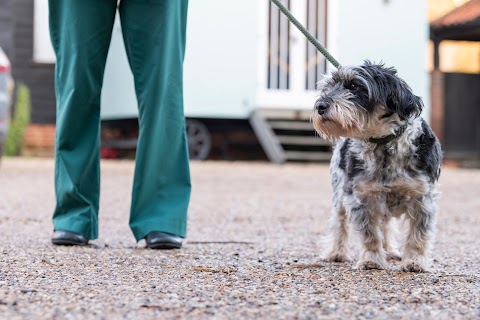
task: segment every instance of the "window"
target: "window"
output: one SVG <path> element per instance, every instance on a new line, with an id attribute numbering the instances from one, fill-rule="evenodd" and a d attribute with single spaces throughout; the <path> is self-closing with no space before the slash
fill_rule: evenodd
<path id="1" fill-rule="evenodd" d="M 295 28 L 273 3 L 269 1 L 268 18 L 267 73 L 267 89 L 289 90 L 292 85 L 292 72 L 297 72 L 300 70 L 291 70 L 292 66 L 291 57 L 298 54 L 303 54 L 302 58 L 304 65 L 302 72 L 303 86 L 305 90 L 315 90 L 318 81 L 326 69 L 326 59 L 318 51 L 314 46 L 304 39 L 298 40 L 298 37 L 292 36 L 291 28 Z M 306 0 L 293 6 L 292 0 L 282 0 L 283 4 L 306 26 L 309 31 L 320 43 L 325 44 L 326 36 L 326 0 Z M 304 48 L 299 48 L 299 46 L 304 46 Z"/>

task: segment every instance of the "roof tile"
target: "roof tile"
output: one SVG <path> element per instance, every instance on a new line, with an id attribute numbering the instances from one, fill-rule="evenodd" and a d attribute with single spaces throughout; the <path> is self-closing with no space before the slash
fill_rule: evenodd
<path id="1" fill-rule="evenodd" d="M 442 17 L 432 22 L 430 26 L 437 27 L 442 27 L 456 25 L 461 25 L 475 20 L 480 18 L 480 0 L 472 0 L 458 7 Z"/>

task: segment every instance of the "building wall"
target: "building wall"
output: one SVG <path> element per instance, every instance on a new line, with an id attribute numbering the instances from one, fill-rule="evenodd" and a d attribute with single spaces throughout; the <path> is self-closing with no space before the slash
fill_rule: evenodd
<path id="1" fill-rule="evenodd" d="M 413 88 L 416 93 L 424 98 L 427 108 L 429 104 L 428 90 L 429 84 L 426 66 L 426 50 L 428 34 L 428 25 L 426 15 L 426 1 L 410 0 L 367 0 L 363 1 L 344 0 L 340 1 L 329 1 L 329 23 L 328 46 L 341 64 L 352 64 L 361 63 L 363 59 L 382 60 L 388 65 L 396 66 L 400 74 Z M 33 115 L 33 123 L 55 123 L 55 108 L 54 85 L 53 81 L 54 71 L 53 65 L 41 65 L 33 63 L 33 0 L 0 0 L 1 7 L 0 20 L 3 25 L 7 25 L 5 29 L 0 26 L 0 30 L 8 30 L 8 25 L 12 25 L 13 33 L 0 32 L 0 40 L 5 39 L 10 54 L 15 51 L 13 62 L 13 73 L 17 81 L 24 81 L 32 89 Z M 8 18 L 8 9 L 13 12 L 14 21 Z M 409 23 L 404 23 L 407 16 Z M 255 84 L 254 80 L 248 83 Z"/>
<path id="2" fill-rule="evenodd" d="M 430 100 L 429 95 L 429 76 L 427 68 L 427 49 L 429 25 L 427 19 L 427 5 L 426 0 L 330 0 L 329 4 L 328 47 L 341 64 L 347 65 L 352 64 L 361 64 L 366 58 L 375 62 L 383 62 L 388 66 L 395 66 L 401 77 L 405 79 L 412 88 L 415 94 L 423 98 L 426 108 L 424 118 L 429 119 Z"/>
<path id="3" fill-rule="evenodd" d="M 12 65 L 12 73 L 16 82 L 23 82 L 31 89 L 32 113 L 32 122 L 39 124 L 49 124 L 55 122 L 55 105 L 54 82 L 54 66 L 51 64 L 36 64 L 33 60 L 33 9 L 34 5 L 33 0 L 0 0 L 0 7 L 2 8 L 0 16 L 0 23 L 8 23 L 10 20 L 10 36 L 7 30 L 3 36 L 6 40 L 11 39 L 10 50 L 10 54 Z M 3 3 L 10 12 L 5 12 L 6 18 L 3 15 L 4 9 Z M 5 30 L 3 29 L 0 24 L 0 30 Z"/>
<path id="4" fill-rule="evenodd" d="M 453 73 L 467 73 L 476 74 L 480 73 L 480 42 L 454 41 L 442 41 L 440 44 L 440 70 L 444 72 Z M 429 21 L 433 21 L 447 14 L 456 8 L 471 0 L 428 0 L 428 17 Z M 429 70 L 433 70 L 433 43 L 430 42 L 428 50 L 428 66 Z"/>
<path id="5" fill-rule="evenodd" d="M 480 74 L 444 73 L 444 85 L 443 89 L 445 105 L 444 122 L 444 151 L 447 158 L 480 157 L 480 120 L 480 108 L 474 106 L 480 106 L 480 91 L 478 90 L 480 82 Z"/>

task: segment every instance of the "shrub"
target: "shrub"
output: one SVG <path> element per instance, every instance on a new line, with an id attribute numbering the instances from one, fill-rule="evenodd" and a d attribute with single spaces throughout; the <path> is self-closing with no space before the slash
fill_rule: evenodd
<path id="1" fill-rule="evenodd" d="M 24 133 L 26 128 L 30 122 L 31 110 L 30 90 L 27 86 L 21 83 L 18 88 L 17 93 L 17 97 L 14 110 L 14 114 L 12 120 L 10 124 L 5 143 L 5 154 L 8 156 L 16 156 L 21 155 L 23 145 Z"/>

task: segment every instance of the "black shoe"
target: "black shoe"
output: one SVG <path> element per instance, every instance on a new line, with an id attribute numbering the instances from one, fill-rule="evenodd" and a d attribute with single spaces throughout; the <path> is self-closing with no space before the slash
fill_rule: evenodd
<path id="1" fill-rule="evenodd" d="M 62 245 L 71 246 L 75 245 L 80 246 L 84 246 L 88 244 L 88 239 L 86 239 L 83 235 L 73 232 L 56 230 L 58 231 L 54 231 L 54 233 L 52 237 L 52 243 L 55 245 Z"/>
<path id="2" fill-rule="evenodd" d="M 163 232 L 157 231 L 152 231 L 145 237 L 146 243 L 146 248 L 157 249 L 180 249 L 182 245 L 182 239 L 178 236 L 171 234 Z"/>

